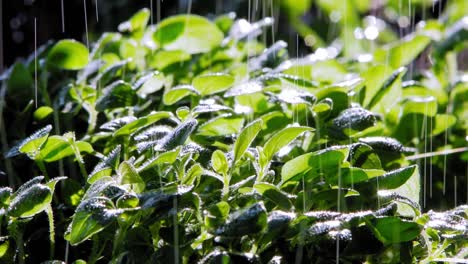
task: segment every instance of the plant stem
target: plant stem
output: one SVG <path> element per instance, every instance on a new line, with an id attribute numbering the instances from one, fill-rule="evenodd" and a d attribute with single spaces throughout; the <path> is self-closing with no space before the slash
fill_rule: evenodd
<path id="1" fill-rule="evenodd" d="M 53 210 L 50 204 L 49 205 L 46 210 L 47 215 L 48 217 L 49 227 L 49 231 L 50 249 L 50 259 L 54 259 L 55 251 L 55 230 L 54 223 Z"/>
<path id="2" fill-rule="evenodd" d="M 41 160 L 35 160 L 35 161 L 39 168 L 41 172 L 47 181 L 50 179 L 45 166 L 44 162 Z"/>
<path id="3" fill-rule="evenodd" d="M 17 233 L 16 239 L 18 254 L 18 263 L 20 264 L 24 264 L 25 262 L 25 258 L 24 260 L 25 254 L 24 249 L 23 232 L 22 230 L 18 230 Z"/>

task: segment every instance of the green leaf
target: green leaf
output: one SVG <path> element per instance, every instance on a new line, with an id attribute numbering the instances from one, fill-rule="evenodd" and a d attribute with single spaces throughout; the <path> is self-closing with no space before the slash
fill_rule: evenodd
<path id="1" fill-rule="evenodd" d="M 339 82 L 345 80 L 347 72 L 342 64 L 335 60 L 325 60 L 323 61 L 317 61 L 312 64 L 294 64 L 290 67 L 283 71 L 283 73 L 296 76 L 306 80 L 312 80 L 325 83 L 334 83 Z"/>
<path id="2" fill-rule="evenodd" d="M 410 166 L 398 169 L 388 172 L 381 176 L 373 178 L 369 182 L 376 186 L 380 189 L 394 189 L 399 187 L 405 183 L 412 176 L 415 171 L 417 166 L 416 165 L 412 165 Z"/>
<path id="3" fill-rule="evenodd" d="M 282 148 L 290 143 L 296 138 L 303 133 L 307 131 L 312 131 L 315 129 L 308 127 L 302 127 L 288 127 L 283 129 L 272 136 L 264 145 L 263 150 L 267 160 L 271 160 L 276 153 Z"/>
<path id="4" fill-rule="evenodd" d="M 52 47 L 48 54 L 47 61 L 48 64 L 54 67 L 67 70 L 78 70 L 84 68 L 88 64 L 89 58 L 89 51 L 84 45 L 79 42 L 69 39 L 58 41 L 53 47 Z"/>
<path id="5" fill-rule="evenodd" d="M 0 190 L 0 208 L 3 208 L 8 206 L 10 202 L 10 200 L 12 193 L 12 189 L 9 187 L 1 187 Z"/>
<path id="6" fill-rule="evenodd" d="M 229 167 L 229 165 L 227 159 L 225 155 L 222 151 L 218 150 L 214 151 L 211 157 L 211 164 L 214 170 L 219 173 L 225 175 L 227 174 Z"/>
<path id="7" fill-rule="evenodd" d="M 155 55 L 150 57 L 150 63 L 149 61 L 150 66 L 155 68 L 159 70 L 163 70 L 167 68 L 167 67 L 176 63 L 181 63 L 185 61 L 187 61 L 191 59 L 191 54 L 188 53 L 183 50 L 172 50 L 168 51 L 162 50 L 160 50 L 154 54 Z"/>
<path id="8" fill-rule="evenodd" d="M 309 10 L 312 4 L 312 0 L 285 0 L 280 2 L 282 7 L 286 9 L 288 12 L 289 16 L 295 17 L 299 17 Z"/>
<path id="9" fill-rule="evenodd" d="M 163 20 L 157 25 L 156 30 L 153 36 L 156 42 L 162 47 L 167 50 L 183 50 L 191 54 L 207 52 L 220 44 L 223 38 L 223 33 L 211 22 L 205 18 L 195 15 L 177 15 Z"/>
<path id="10" fill-rule="evenodd" d="M 402 102 L 402 116 L 410 114 L 421 114 L 429 117 L 433 117 L 436 115 L 437 111 L 437 103 L 436 98 L 435 98 L 431 96 L 429 97 L 411 97 L 404 99 L 406 100 Z"/>
<path id="11" fill-rule="evenodd" d="M 137 90 L 137 94 L 144 98 L 148 95 L 156 92 L 162 89 L 165 84 L 166 79 L 164 75 L 157 71 L 155 71 L 141 77 L 138 81 L 136 81 L 133 88 Z"/>
<path id="12" fill-rule="evenodd" d="M 349 152 L 349 148 L 345 146 L 335 146 L 315 152 L 305 154 L 295 158 L 285 163 L 281 172 L 283 184 L 290 180 L 299 181 L 303 175 L 309 179 L 313 179 L 321 174 L 334 175 L 340 169 L 340 165 L 344 162 L 347 157 Z"/>
<path id="13" fill-rule="evenodd" d="M 49 205 L 52 199 L 52 192 L 50 188 L 44 185 L 40 184 L 35 184 L 27 188 L 16 193 L 14 198 L 12 199 L 8 209 L 8 214 L 13 217 L 19 217 L 24 218 L 31 217 L 45 210 Z"/>
<path id="14" fill-rule="evenodd" d="M 446 114 L 437 114 L 435 117 L 435 121 L 434 119 L 435 124 L 432 131 L 432 136 L 438 135 L 446 131 L 450 128 L 455 124 L 457 120 L 455 116 Z"/>
<path id="15" fill-rule="evenodd" d="M 400 42 L 397 42 L 390 46 L 378 49 L 374 53 L 374 58 L 375 62 L 387 65 L 394 69 L 407 65 L 415 59 L 429 44 L 431 40 L 428 36 L 417 35 L 413 37 Z"/>
<path id="16" fill-rule="evenodd" d="M 403 76 L 406 72 L 406 68 L 402 67 L 392 73 L 388 79 L 383 83 L 379 90 L 369 103 L 368 108 L 375 112 L 375 109 L 380 110 L 381 113 L 387 113 L 398 101 L 402 95 L 401 80 Z"/>
<path id="17" fill-rule="evenodd" d="M 240 132 L 239 136 L 236 141 L 233 148 L 234 156 L 233 164 L 236 164 L 240 159 L 251 144 L 254 140 L 257 135 L 260 131 L 262 129 L 263 123 L 262 119 L 258 119 L 246 125 L 246 127 Z"/>
<path id="18" fill-rule="evenodd" d="M 71 245 L 76 245 L 81 243 L 102 230 L 116 219 L 124 210 L 118 209 L 114 209 L 110 199 L 103 197 L 96 197 L 82 201 L 76 210 L 69 228 L 69 233 L 64 237 L 69 241 Z"/>
<path id="19" fill-rule="evenodd" d="M 135 105 L 138 99 L 135 90 L 133 90 L 131 85 L 120 80 L 111 84 L 102 91 L 102 96 L 97 99 L 96 104 L 96 110 L 101 112 L 105 110 L 110 109 Z"/>
<path id="20" fill-rule="evenodd" d="M 239 133 L 242 127 L 244 122 L 244 118 L 240 117 L 236 117 L 227 115 L 223 115 L 216 118 L 212 119 L 205 123 L 200 125 L 198 129 L 198 135 L 207 136 L 223 136 L 235 134 Z"/>
<path id="21" fill-rule="evenodd" d="M 154 158 L 149 160 L 139 167 L 138 170 L 140 172 L 144 171 L 153 167 L 167 163 L 167 164 L 171 164 L 175 162 L 180 152 L 181 148 L 182 147 L 178 147 L 173 150 L 164 152 Z"/>
<path id="22" fill-rule="evenodd" d="M 47 118 L 52 114 L 54 110 L 50 107 L 46 106 L 42 106 L 40 107 L 34 111 L 33 116 L 36 121 L 41 121 Z"/>
<path id="23" fill-rule="evenodd" d="M 195 119 L 188 119 L 179 125 L 171 132 L 163 138 L 160 141 L 156 146 L 155 149 L 159 151 L 160 150 L 171 150 L 176 147 L 184 144 L 195 129 L 199 122 Z"/>
<path id="24" fill-rule="evenodd" d="M 43 160 L 47 162 L 52 162 L 63 159 L 63 158 L 74 155 L 75 153 L 67 138 L 60 136 L 50 136 L 47 140 L 43 147 L 42 147 L 38 157 L 38 159 Z M 91 145 L 88 142 L 80 141 L 75 142 L 75 143 L 78 150 L 82 153 L 91 153 L 94 151 Z"/>
<path id="25" fill-rule="evenodd" d="M 340 169 L 339 174 L 335 177 L 333 176 L 326 179 L 326 181 L 330 183 L 335 185 L 346 186 L 352 186 L 355 184 L 362 182 L 367 181 L 381 175 L 385 173 L 385 171 L 380 169 L 365 169 L 354 167 L 344 167 Z"/>
<path id="26" fill-rule="evenodd" d="M 172 113 L 168 112 L 155 112 L 148 115 L 142 117 L 125 125 L 114 132 L 114 136 L 122 136 L 129 135 L 137 130 L 152 124 L 162 119 L 169 118 L 173 116 Z"/>
<path id="27" fill-rule="evenodd" d="M 195 180 L 202 175 L 204 170 L 203 169 L 200 164 L 196 163 L 191 167 L 190 168 L 182 178 L 182 184 L 187 185 L 193 185 Z"/>
<path id="28" fill-rule="evenodd" d="M 267 215 L 266 210 L 262 202 L 253 205 L 245 209 L 236 212 L 231 214 L 227 222 L 216 230 L 215 233 L 217 235 L 227 237 L 241 237 L 245 235 L 252 235 L 260 232 L 266 228 L 267 224 Z"/>
<path id="29" fill-rule="evenodd" d="M 118 26 L 118 30 L 121 32 L 133 32 L 140 31 L 144 30 L 147 24 L 150 17 L 150 10 L 146 8 L 143 8 L 135 14 L 127 21 L 123 22 Z"/>
<path id="30" fill-rule="evenodd" d="M 112 172 L 112 169 L 116 169 L 117 166 L 120 158 L 121 146 L 122 145 L 118 145 L 106 156 L 104 156 L 102 160 L 95 166 L 93 170 L 89 175 L 87 182 L 90 184 L 92 184 L 99 179 L 105 176 L 110 176 Z"/>
<path id="31" fill-rule="evenodd" d="M 272 201 L 281 208 L 287 210 L 291 209 L 292 205 L 292 204 L 286 193 L 283 192 L 276 187 L 276 186 L 269 183 L 258 183 L 253 186 L 256 191 L 266 198 Z"/>
<path id="32" fill-rule="evenodd" d="M 54 193 L 56 185 L 59 181 L 65 180 L 68 178 L 64 176 L 60 176 L 62 177 L 56 177 L 48 181 L 46 184 L 50 189 L 52 194 L 53 193 Z"/>
<path id="33" fill-rule="evenodd" d="M 6 83 L 7 87 L 7 96 L 10 98 L 15 98 L 23 104 L 33 96 L 33 89 L 34 81 L 31 74 L 23 63 L 16 62 L 13 66 L 9 74 L 8 79 Z"/>
<path id="34" fill-rule="evenodd" d="M 133 190 L 137 193 L 141 193 L 145 188 L 145 183 L 138 173 L 134 166 L 130 163 L 126 161 L 123 161 L 120 165 L 118 171 L 119 176 L 120 184 L 129 184 L 131 185 Z"/>
<path id="35" fill-rule="evenodd" d="M 187 96 L 192 95 L 199 95 L 198 91 L 192 86 L 190 85 L 182 85 L 174 87 L 166 92 L 163 96 L 163 103 L 166 105 L 173 105 Z"/>
<path id="36" fill-rule="evenodd" d="M 15 146 L 8 151 L 4 157 L 9 158 L 19 155 L 20 153 L 24 153 L 28 155 L 31 159 L 35 159 L 36 155 L 39 153 L 40 149 L 46 141 L 50 132 L 52 129 L 52 125 L 47 125 L 47 126 L 35 132 L 27 138 L 23 140 Z"/>
<path id="37" fill-rule="evenodd" d="M 381 169 L 382 167 L 381 162 L 379 157 L 373 150 L 369 145 L 361 143 L 358 143 L 351 145 L 348 159 L 351 165 L 355 167 L 359 167 L 365 169 Z"/>
<path id="38" fill-rule="evenodd" d="M 394 216 L 387 217 L 376 218 L 370 221 L 371 225 L 371 228 L 378 239 L 387 245 L 392 244 L 405 242 L 414 240 L 421 233 L 422 227 L 418 224 L 414 222 L 406 221 Z"/>
<path id="39" fill-rule="evenodd" d="M 197 91 L 203 96 L 218 93 L 226 90 L 230 88 L 234 82 L 234 78 L 230 75 L 222 73 L 213 73 L 209 74 L 203 75 L 198 76 L 193 79 L 192 84 Z"/>
<path id="40" fill-rule="evenodd" d="M 377 120 L 377 116 L 373 113 L 369 111 L 359 107 L 353 107 L 345 110 L 340 113 L 339 116 L 333 119 L 329 128 L 329 134 L 339 139 L 345 139 L 347 136 L 351 136 L 355 132 L 364 130 L 368 128 L 376 125 Z"/>

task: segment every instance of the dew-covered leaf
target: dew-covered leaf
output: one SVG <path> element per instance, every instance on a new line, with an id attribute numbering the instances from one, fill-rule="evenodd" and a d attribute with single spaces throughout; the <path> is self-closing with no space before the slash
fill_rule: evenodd
<path id="1" fill-rule="evenodd" d="M 114 132 L 114 136 L 124 136 L 129 135 L 141 128 L 148 126 L 162 119 L 168 118 L 174 116 L 169 112 L 155 112 L 154 113 L 150 113 L 150 114 L 139 118 L 125 125 Z"/>
<path id="2" fill-rule="evenodd" d="M 109 109 L 117 108 L 121 107 L 132 106 L 137 102 L 137 98 L 136 93 L 132 88 L 130 84 L 126 83 L 120 80 L 111 84 L 102 91 L 102 96 L 97 99 L 96 104 L 96 111 L 103 111 Z"/>
<path id="3" fill-rule="evenodd" d="M 113 132 L 127 124 L 136 120 L 137 118 L 133 116 L 124 116 L 126 117 L 122 117 L 114 119 L 113 119 L 105 123 L 100 126 L 100 129 L 108 131 Z"/>
<path id="4" fill-rule="evenodd" d="M 375 125 L 377 121 L 377 116 L 373 113 L 369 111 L 359 107 L 353 107 L 347 109 L 343 111 L 335 118 L 331 121 L 331 125 L 329 127 L 329 133 L 337 138 L 341 139 L 345 138 L 350 135 L 355 131 L 361 131 Z"/>
<path id="5" fill-rule="evenodd" d="M 195 129 L 199 122 L 195 119 L 189 119 L 179 125 L 172 131 L 162 138 L 155 147 L 155 150 L 171 150 L 179 146 L 184 144 Z"/>
<path id="6" fill-rule="evenodd" d="M 118 163 L 120 158 L 121 147 L 122 146 L 118 145 L 95 166 L 93 170 L 89 175 L 87 182 L 91 184 L 97 180 L 104 176 L 109 176 L 112 171 L 112 169 L 116 169 Z"/>
<path id="7" fill-rule="evenodd" d="M 24 218 L 31 217 L 41 212 L 46 209 L 49 205 L 52 199 L 52 193 L 51 189 L 47 186 L 37 183 L 36 183 L 21 191 L 16 193 L 14 198 L 11 201 L 8 210 L 8 214 L 13 217 L 19 217 Z"/>
<path id="8" fill-rule="evenodd" d="M 225 237 L 241 237 L 245 235 L 253 235 L 262 231 L 266 229 L 267 223 L 267 215 L 266 210 L 262 202 L 260 202 L 242 210 L 237 211 L 231 214 L 227 222 L 216 230 L 214 234 Z"/>
<path id="9" fill-rule="evenodd" d="M 79 244 L 93 236 L 95 234 L 101 231 L 108 225 L 117 219 L 117 217 L 124 211 L 121 209 L 115 209 L 110 199 L 102 197 L 95 197 L 82 201 L 77 208 L 69 228 L 68 233 L 65 238 L 69 241 L 71 245 L 75 245 Z"/>
<path id="10" fill-rule="evenodd" d="M 47 139 L 49 134 L 52 129 L 52 125 L 47 125 L 47 126 L 35 132 L 27 138 L 23 140 L 9 150 L 5 155 L 6 158 L 10 158 L 18 155 L 21 153 L 26 153 L 29 157 L 33 159 L 39 153 L 40 149 Z"/>

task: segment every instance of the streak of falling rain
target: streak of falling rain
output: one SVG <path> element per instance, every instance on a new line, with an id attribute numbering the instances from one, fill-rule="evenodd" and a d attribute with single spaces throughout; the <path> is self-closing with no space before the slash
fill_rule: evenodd
<path id="1" fill-rule="evenodd" d="M 37 19 L 35 16 L 34 21 L 34 63 L 35 81 L 34 87 L 35 91 L 35 106 L 37 109 L 38 105 L 38 89 L 37 63 Z"/>
<path id="2" fill-rule="evenodd" d="M 153 0 L 150 0 L 150 21 L 152 25 L 153 23 Z"/>
<path id="3" fill-rule="evenodd" d="M 99 18 L 98 5 L 98 0 L 95 0 L 95 10 L 96 18 L 96 22 L 99 22 Z"/>
<path id="4" fill-rule="evenodd" d="M 86 41 L 87 48 L 89 49 L 89 41 L 88 32 L 87 17 L 86 0 L 83 0 L 84 16 L 85 27 Z"/>
<path id="5" fill-rule="evenodd" d="M 65 31 L 64 10 L 64 0 L 61 0 L 61 15 L 62 29 L 62 33 L 66 32 Z"/>
<path id="6" fill-rule="evenodd" d="M 156 1 L 157 7 L 156 5 L 157 13 L 156 22 L 159 23 L 161 19 L 161 1 L 163 0 L 156 0 L 157 2 Z"/>

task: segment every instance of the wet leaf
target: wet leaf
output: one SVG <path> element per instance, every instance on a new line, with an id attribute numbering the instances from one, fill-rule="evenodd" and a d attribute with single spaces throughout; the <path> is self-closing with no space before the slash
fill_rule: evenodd
<path id="1" fill-rule="evenodd" d="M 235 134 L 240 131 L 242 127 L 244 122 L 244 118 L 226 115 L 222 116 L 212 119 L 205 123 L 200 125 L 198 129 L 198 135 L 209 136 L 222 136 Z"/>
<path id="2" fill-rule="evenodd" d="M 221 43 L 223 36 L 222 32 L 210 21 L 200 16 L 192 15 L 178 15 L 162 20 L 157 26 L 153 36 L 155 41 L 162 47 L 167 50 L 183 50 L 191 54 L 205 52 L 209 51 Z"/>
<path id="3" fill-rule="evenodd" d="M 266 228 L 267 224 L 267 216 L 266 211 L 262 203 L 257 203 L 243 210 L 237 211 L 231 214 L 227 222 L 216 230 L 214 234 L 227 237 L 240 237 L 246 235 L 252 235 L 258 233 L 262 231 Z"/>
<path id="4" fill-rule="evenodd" d="M 271 160 L 276 153 L 282 148 L 290 143 L 296 138 L 303 133 L 307 131 L 312 131 L 315 129 L 308 127 L 288 127 L 273 135 L 264 145 L 263 150 L 267 160 Z"/>
<path id="5" fill-rule="evenodd" d="M 75 155 L 74 149 L 68 139 L 62 136 L 52 136 L 47 139 L 41 150 L 37 159 L 43 160 L 47 162 L 51 162 L 59 160 L 69 156 Z M 88 142 L 82 141 L 77 141 L 73 143 L 78 151 L 81 153 L 91 153 L 94 151 L 92 147 Z"/>
<path id="6" fill-rule="evenodd" d="M 44 185 L 36 183 L 32 185 L 27 188 L 15 193 L 14 197 L 11 201 L 8 210 L 8 214 L 13 217 L 18 217 L 25 218 L 33 216 L 45 210 L 49 205 L 52 199 L 52 192 L 50 188 Z"/>
<path id="7" fill-rule="evenodd" d="M 193 86 L 189 85 L 182 85 L 174 87 L 166 92 L 163 96 L 163 101 L 165 105 L 171 105 L 176 103 L 186 97 L 190 95 L 199 95 L 199 93 Z"/>
<path id="8" fill-rule="evenodd" d="M 20 153 L 24 153 L 28 155 L 32 160 L 38 154 L 42 146 L 46 141 L 49 134 L 52 129 L 52 125 L 47 125 L 47 126 L 35 132 L 27 138 L 23 140 L 15 146 L 10 149 L 5 155 L 6 158 L 10 158 L 19 155 Z"/>
<path id="9" fill-rule="evenodd" d="M 192 82 L 193 87 L 203 96 L 218 93 L 226 90 L 231 87 L 234 82 L 234 78 L 228 74 L 220 73 L 210 73 L 212 74 L 201 75 L 194 78 Z"/>
<path id="10" fill-rule="evenodd" d="M 213 152 L 211 159 L 211 164 L 214 170 L 219 173 L 225 175 L 227 174 L 229 167 L 229 165 L 227 159 L 225 155 L 222 151 L 218 150 L 217 150 Z"/>
<path id="11" fill-rule="evenodd" d="M 262 128 L 263 122 L 260 118 L 246 125 L 246 127 L 240 132 L 239 136 L 236 141 L 233 148 L 234 156 L 233 164 L 236 164 L 254 140 L 255 138 Z"/>
<path id="12" fill-rule="evenodd" d="M 96 104 L 96 111 L 103 111 L 109 109 L 121 107 L 132 106 L 137 102 L 137 98 L 136 93 L 129 84 L 122 81 L 116 81 L 105 88 L 102 92 L 102 96 L 97 99 Z"/>
<path id="13" fill-rule="evenodd" d="M 118 26 L 118 30 L 121 32 L 134 32 L 144 30 L 147 24 L 150 17 L 150 10 L 146 8 L 143 8 L 132 16 L 128 21 L 123 22 Z"/>
<path id="14" fill-rule="evenodd" d="M 254 189 L 267 199 L 272 201 L 276 204 L 282 209 L 287 210 L 291 209 L 292 205 L 292 204 L 286 193 L 285 193 L 280 190 L 274 185 L 267 183 L 258 183 L 254 185 Z"/>
<path id="15" fill-rule="evenodd" d="M 171 132 L 162 138 L 155 148 L 157 150 L 171 150 L 176 147 L 184 144 L 195 129 L 199 122 L 195 119 L 189 119 L 179 125 Z"/>
<path id="16" fill-rule="evenodd" d="M 404 220 L 397 217 L 381 217 L 370 221 L 372 230 L 379 240 L 386 244 L 400 243 L 413 240 L 419 235 L 421 231 L 421 227 L 416 223 Z"/>
<path id="17" fill-rule="evenodd" d="M 144 127 L 146 127 L 162 119 L 165 119 L 173 116 L 170 112 L 155 112 L 153 113 L 150 113 L 150 114 L 139 118 L 125 125 L 114 132 L 114 136 L 123 136 L 128 135 Z"/>
<path id="18" fill-rule="evenodd" d="M 89 51 L 84 45 L 79 42 L 69 39 L 58 41 L 53 47 L 52 47 L 48 54 L 47 59 L 47 63 L 51 66 L 67 70 L 78 70 L 84 68 L 88 64 L 89 58 Z"/>
<path id="19" fill-rule="evenodd" d="M 96 197 L 82 201 L 76 210 L 69 228 L 66 238 L 72 245 L 77 245 L 88 239 L 105 228 L 109 224 L 116 220 L 117 216 L 124 212 L 120 209 L 114 209 L 112 203 L 109 199 L 102 197 Z"/>
<path id="20" fill-rule="evenodd" d="M 305 154 L 286 162 L 282 168 L 281 174 L 283 184 L 291 180 L 298 181 L 304 176 L 308 179 L 312 179 L 322 174 L 332 175 L 338 171 L 340 166 L 348 156 L 349 149 L 346 147 L 339 146 L 335 147 L 332 147 L 315 152 Z"/>

